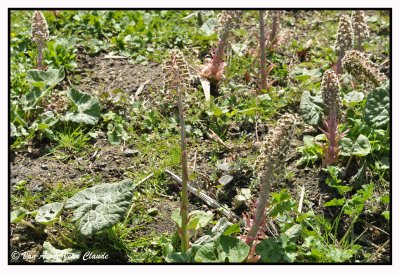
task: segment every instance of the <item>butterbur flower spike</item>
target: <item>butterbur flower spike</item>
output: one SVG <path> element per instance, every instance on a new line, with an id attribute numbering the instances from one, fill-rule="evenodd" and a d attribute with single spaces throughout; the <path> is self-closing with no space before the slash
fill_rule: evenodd
<path id="1" fill-rule="evenodd" d="M 42 51 L 44 44 L 49 38 L 49 32 L 47 22 L 42 12 L 40 11 L 35 11 L 33 15 L 32 20 L 31 31 L 32 41 L 36 43 L 38 47 L 38 59 L 37 61 L 38 69 L 42 69 Z"/>
<path id="2" fill-rule="evenodd" d="M 355 39 L 357 43 L 357 48 L 360 52 L 362 49 L 362 44 L 363 40 L 369 36 L 369 32 L 367 23 L 366 22 L 364 12 L 360 10 L 358 10 L 352 12 L 352 23 L 354 31 Z"/>
<path id="3" fill-rule="evenodd" d="M 321 90 L 323 101 L 329 113 L 330 116 L 331 115 L 331 111 L 334 116 L 338 116 L 340 113 L 341 105 L 340 90 L 340 86 L 339 81 L 335 72 L 334 71 L 329 69 L 330 70 L 328 70 L 324 72 L 321 84 Z"/>
<path id="4" fill-rule="evenodd" d="M 345 53 L 343 60 L 343 66 L 346 71 L 352 75 L 360 80 L 365 82 L 367 80 L 371 81 L 376 87 L 380 86 L 388 80 L 386 76 L 379 71 L 379 67 L 374 63 L 367 58 L 362 52 L 356 50 L 352 50 Z"/>
<path id="5" fill-rule="evenodd" d="M 279 41 L 278 37 L 279 25 L 279 21 L 282 16 L 284 12 L 285 11 L 279 10 L 274 10 L 270 12 L 272 16 L 272 20 L 271 31 L 269 39 L 270 46 L 277 45 Z"/>
<path id="6" fill-rule="evenodd" d="M 164 80 L 164 93 L 169 93 L 172 89 L 173 91 L 178 83 L 185 93 L 189 87 L 190 83 L 190 75 L 188 65 L 186 61 L 182 52 L 178 49 L 173 49 L 170 53 L 170 57 L 164 64 L 162 68 L 163 72 Z"/>
<path id="7" fill-rule="evenodd" d="M 258 169 L 260 185 L 260 196 L 252 217 L 252 221 L 248 221 L 251 225 L 245 239 L 244 239 L 246 243 L 252 250 L 254 241 L 258 238 L 265 224 L 266 218 L 266 208 L 268 204 L 269 192 L 272 181 L 275 177 L 275 174 L 281 169 L 288 150 L 290 145 L 290 139 L 293 134 L 296 124 L 296 119 L 294 115 L 290 114 L 285 114 L 279 119 L 275 129 L 270 132 L 263 143 L 258 161 L 260 162 Z M 249 257 L 250 260 L 255 257 Z"/>
<path id="8" fill-rule="evenodd" d="M 324 123 L 325 130 L 319 129 L 326 135 L 328 142 L 327 144 L 322 146 L 324 155 L 323 161 L 323 165 L 326 166 L 334 164 L 338 160 L 339 150 L 339 141 L 345 136 L 345 132 L 340 133 L 338 128 L 339 124 L 339 118 L 341 106 L 340 88 L 339 81 L 335 72 L 331 70 L 328 70 L 324 72 L 321 85 L 321 92 L 325 107 L 328 113 L 328 116 Z"/>
<path id="9" fill-rule="evenodd" d="M 338 55 L 338 59 L 336 67 L 336 71 L 339 75 L 340 74 L 342 70 L 342 60 L 344 55 L 347 50 L 351 50 L 353 48 L 354 38 L 353 28 L 352 26 L 350 17 L 346 15 L 342 15 L 340 18 L 337 32 L 336 37 L 335 45 L 334 46 L 335 50 Z"/>

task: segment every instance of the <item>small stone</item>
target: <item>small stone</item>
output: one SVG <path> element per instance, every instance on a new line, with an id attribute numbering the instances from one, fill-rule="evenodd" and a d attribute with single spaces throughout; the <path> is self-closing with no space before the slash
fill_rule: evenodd
<path id="1" fill-rule="evenodd" d="M 147 210 L 147 214 L 151 216 L 156 216 L 158 213 L 158 209 L 156 208 L 151 208 Z"/>
<path id="2" fill-rule="evenodd" d="M 139 150 L 125 149 L 124 152 L 123 152 L 126 157 L 132 157 L 139 154 Z"/>
<path id="3" fill-rule="evenodd" d="M 225 186 L 226 185 L 232 181 L 233 180 L 233 176 L 229 175 L 226 175 L 222 176 L 219 180 L 219 182 L 220 184 Z"/>
<path id="4" fill-rule="evenodd" d="M 238 208 L 245 204 L 246 200 L 247 200 L 245 196 L 240 194 L 235 196 L 233 202 L 234 200 L 234 207 L 237 208 Z"/>
<path id="5" fill-rule="evenodd" d="M 48 166 L 46 164 L 42 164 L 41 167 L 43 170 L 48 170 Z"/>
<path id="6" fill-rule="evenodd" d="M 262 142 L 258 141 L 257 140 L 254 144 L 254 149 L 256 150 L 260 150 L 262 146 Z"/>

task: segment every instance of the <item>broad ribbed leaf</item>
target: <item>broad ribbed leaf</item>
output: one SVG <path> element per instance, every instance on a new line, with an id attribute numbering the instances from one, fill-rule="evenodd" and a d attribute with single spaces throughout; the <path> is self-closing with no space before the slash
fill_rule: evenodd
<path id="1" fill-rule="evenodd" d="M 300 105 L 300 112 L 305 122 L 310 125 L 316 125 L 320 124 L 322 118 L 323 112 L 323 104 L 322 100 L 320 96 L 312 97 L 309 91 L 304 91 L 301 98 Z"/>
<path id="2" fill-rule="evenodd" d="M 82 123 L 90 125 L 94 125 L 98 122 L 101 115 L 100 104 L 97 98 L 90 95 L 75 88 L 71 88 L 68 93 L 68 97 L 75 109 L 75 111 L 66 113 L 65 120 L 78 123 Z"/>
<path id="3" fill-rule="evenodd" d="M 55 86 L 64 79 L 65 75 L 64 68 L 62 67 L 59 69 L 49 69 L 46 71 L 39 70 L 33 69 L 35 70 L 29 70 L 26 77 L 27 81 L 31 83 L 33 86 L 41 88 L 45 87 L 47 90 L 47 88 L 51 88 Z"/>
<path id="4" fill-rule="evenodd" d="M 386 128 L 388 125 L 390 117 L 390 105 L 389 86 L 389 82 L 371 91 L 367 97 L 364 113 L 364 118 L 367 124 L 372 127 L 377 128 Z"/>
<path id="5" fill-rule="evenodd" d="M 64 203 L 55 202 L 55 203 L 46 204 L 38 209 L 38 212 L 35 218 L 36 221 L 42 224 L 47 225 L 45 224 L 50 224 L 57 220 L 58 217 L 61 213 L 64 206 Z"/>
<path id="6" fill-rule="evenodd" d="M 115 225 L 123 216 L 129 207 L 133 193 L 133 182 L 128 179 L 117 183 L 98 185 L 84 190 L 78 193 L 68 200 L 66 204 L 66 208 L 75 208 L 74 215 L 72 221 L 79 221 L 78 230 L 84 235 L 91 235 L 101 230 Z"/>

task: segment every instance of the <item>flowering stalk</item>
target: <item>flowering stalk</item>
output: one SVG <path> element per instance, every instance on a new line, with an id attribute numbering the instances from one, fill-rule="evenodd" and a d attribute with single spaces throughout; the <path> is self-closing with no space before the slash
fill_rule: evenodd
<path id="1" fill-rule="evenodd" d="M 369 36 L 369 32 L 367 23 L 366 22 L 364 12 L 360 10 L 358 10 L 352 12 L 352 23 L 354 31 L 356 42 L 357 40 L 357 50 L 362 51 L 362 44 L 363 40 Z"/>
<path id="2" fill-rule="evenodd" d="M 248 227 L 248 232 L 244 239 L 247 245 L 252 249 L 250 253 L 254 253 L 254 242 L 262 231 L 266 220 L 266 208 L 268 204 L 269 191 L 273 180 L 277 171 L 279 171 L 285 158 L 289 147 L 290 137 L 292 135 L 296 121 L 294 116 L 290 114 L 284 114 L 278 121 L 276 128 L 269 133 L 261 148 L 259 160 L 261 163 L 259 167 L 260 173 L 259 179 L 260 181 L 260 195 L 251 220 L 248 217 L 247 221 Z M 254 257 L 249 257 L 250 260 L 254 260 Z"/>
<path id="3" fill-rule="evenodd" d="M 346 132 L 339 133 L 339 114 L 341 106 L 340 89 L 339 81 L 335 72 L 331 70 L 325 71 L 323 76 L 321 85 L 322 93 L 322 97 L 325 105 L 328 112 L 328 116 L 324 123 L 325 130 L 319 129 L 327 136 L 328 144 L 322 147 L 324 152 L 323 165 L 328 166 L 334 164 L 338 160 L 339 150 L 339 141 L 344 137 Z"/>
<path id="4" fill-rule="evenodd" d="M 260 38 L 260 63 L 261 83 L 261 89 L 266 91 L 267 87 L 267 83 L 266 66 L 266 58 L 265 47 L 266 41 L 265 37 L 264 24 L 264 15 L 265 11 L 260 9 L 259 14 L 259 18 Z"/>
<path id="5" fill-rule="evenodd" d="M 234 19 L 240 15 L 240 12 L 232 10 L 227 10 L 220 13 L 218 18 L 219 22 L 219 28 L 218 32 L 219 34 L 219 38 L 216 50 L 212 52 L 211 58 L 207 59 L 205 64 L 203 66 L 200 75 L 208 79 L 212 84 L 216 84 L 222 80 L 224 72 L 224 69 L 226 65 L 224 61 L 224 52 L 227 45 L 228 40 L 231 29 L 233 25 Z"/>
<path id="6" fill-rule="evenodd" d="M 188 249 L 189 245 L 187 228 L 188 216 L 188 185 L 189 179 L 187 157 L 185 125 L 182 101 L 182 92 L 181 87 L 186 90 L 189 82 L 188 67 L 182 53 L 178 50 L 171 50 L 170 58 L 163 70 L 165 77 L 165 88 L 167 89 L 171 88 L 177 91 L 179 117 L 180 123 L 181 147 L 182 180 L 181 197 L 182 201 L 181 202 L 180 215 L 182 220 L 180 233 L 181 237 L 181 245 L 182 253 L 185 253 Z"/>
<path id="7" fill-rule="evenodd" d="M 269 39 L 270 45 L 273 45 L 277 43 L 278 41 L 277 42 L 279 20 L 283 13 L 283 11 L 277 10 L 273 10 L 272 12 L 271 10 L 272 16 L 272 21 L 270 37 Z"/>
<path id="8" fill-rule="evenodd" d="M 354 35 L 350 17 L 346 15 L 342 15 L 340 18 L 337 32 L 336 39 L 334 47 L 337 54 L 338 54 L 338 58 L 336 66 L 336 72 L 337 74 L 341 74 L 342 70 L 342 60 L 346 51 L 352 49 L 354 41 Z"/>
<path id="9" fill-rule="evenodd" d="M 378 66 L 367 58 L 362 52 L 353 50 L 346 52 L 346 53 L 343 59 L 343 66 L 345 70 L 362 81 L 369 80 L 377 87 L 378 87 L 384 83 L 388 80 L 386 76 L 382 73 L 380 71 Z"/>
<path id="10" fill-rule="evenodd" d="M 42 62 L 43 57 L 42 52 L 44 46 L 45 40 L 46 42 L 49 38 L 49 32 L 47 23 L 45 18 L 42 12 L 38 11 L 35 11 L 32 18 L 31 33 L 33 43 L 34 42 L 37 44 L 38 50 L 37 68 L 41 70 L 43 69 Z"/>

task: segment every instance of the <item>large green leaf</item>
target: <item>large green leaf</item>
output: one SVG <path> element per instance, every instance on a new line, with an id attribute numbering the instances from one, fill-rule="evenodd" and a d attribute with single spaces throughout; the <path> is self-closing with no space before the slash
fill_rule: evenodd
<path id="1" fill-rule="evenodd" d="M 101 115 L 100 104 L 98 99 L 90 95 L 75 88 L 70 88 L 68 92 L 68 97 L 76 111 L 66 113 L 65 120 L 74 122 L 78 123 L 82 123 L 90 125 L 94 125 L 98 122 Z"/>
<path id="2" fill-rule="evenodd" d="M 202 246 L 197 252 L 195 258 L 194 258 L 196 262 L 209 263 L 216 262 L 220 262 L 216 253 L 215 252 L 215 248 L 214 243 L 210 242 L 212 243 L 207 243 Z"/>
<path id="3" fill-rule="evenodd" d="M 35 70 L 29 70 L 26 77 L 27 81 L 31 83 L 33 86 L 41 88 L 52 88 L 55 86 L 64 79 L 65 75 L 64 68 L 62 67 L 59 69 L 49 69 L 46 71 L 39 70 L 33 69 Z"/>
<path id="4" fill-rule="evenodd" d="M 375 89 L 368 94 L 364 111 L 364 118 L 366 123 L 370 126 L 376 128 L 387 128 L 390 118 L 390 104 L 389 87 L 389 83 L 387 83 Z"/>
<path id="5" fill-rule="evenodd" d="M 314 96 L 316 97 L 311 96 L 310 92 L 306 91 L 304 91 L 301 98 L 300 105 L 300 112 L 305 122 L 310 125 L 316 125 L 320 124 L 323 114 L 323 102 L 321 97 L 319 96 Z"/>
<path id="6" fill-rule="evenodd" d="M 348 138 L 343 138 L 340 143 L 341 147 L 341 154 L 345 156 L 349 156 L 352 155 L 362 157 L 368 155 L 371 151 L 371 146 L 369 141 L 367 137 L 361 134 L 360 134 L 355 142 Z"/>
<path id="7" fill-rule="evenodd" d="M 237 263 L 244 262 L 247 257 L 249 253 L 250 249 L 248 245 L 242 241 L 236 238 L 222 235 L 218 240 L 213 243 L 208 243 L 202 246 L 197 252 L 195 258 L 195 262 L 207 262 L 226 263 L 224 262 Z"/>
<path id="8" fill-rule="evenodd" d="M 64 203 L 55 202 L 53 203 L 47 204 L 39 208 L 35 220 L 40 223 L 45 225 L 50 224 L 57 220 L 57 219 L 61 213 L 64 206 Z"/>
<path id="9" fill-rule="evenodd" d="M 73 262 L 79 260 L 80 256 L 82 252 L 81 250 L 71 249 L 71 248 L 60 250 L 55 248 L 48 242 L 44 242 L 43 247 L 43 259 L 45 263 L 68 263 Z"/>
<path id="10" fill-rule="evenodd" d="M 78 230 L 84 235 L 91 235 L 98 231 L 115 225 L 123 216 L 129 207 L 132 198 L 134 186 L 132 180 L 127 179 L 117 183 L 98 185 L 84 190 L 78 193 L 68 200 L 65 207 L 68 208 L 75 208 L 74 215 L 72 221 L 79 221 Z"/>
<path id="11" fill-rule="evenodd" d="M 223 235 L 219 238 L 216 250 L 219 255 L 219 260 L 223 262 L 230 262 L 237 263 L 244 262 L 248 255 L 250 250 L 249 246 L 244 242 L 237 238 Z"/>

